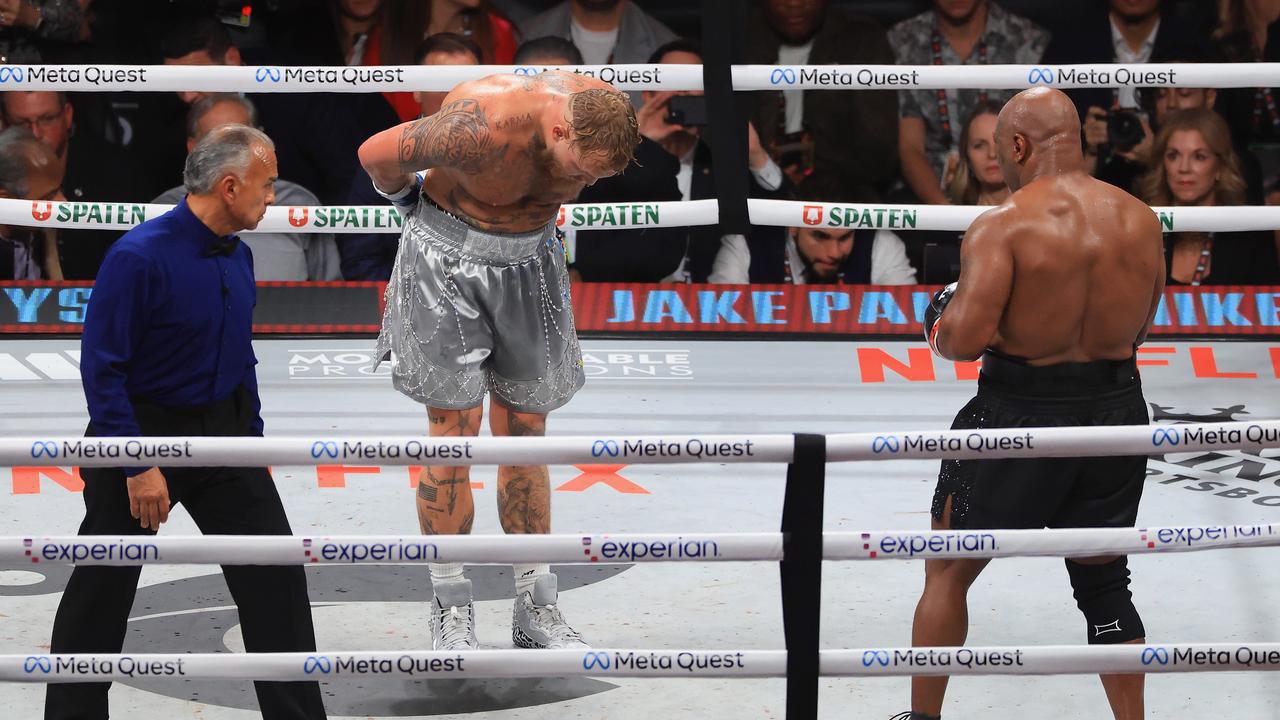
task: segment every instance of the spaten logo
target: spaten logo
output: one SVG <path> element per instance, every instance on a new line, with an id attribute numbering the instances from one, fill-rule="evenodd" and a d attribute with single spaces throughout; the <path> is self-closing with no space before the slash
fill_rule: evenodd
<path id="1" fill-rule="evenodd" d="M 334 459 L 338 458 L 338 447 L 336 442 L 330 441 L 315 441 L 311 447 L 311 454 L 314 459 L 318 459 L 324 456 Z"/>
<path id="2" fill-rule="evenodd" d="M 288 211 L 288 221 L 292 226 L 301 228 L 307 224 L 309 213 L 308 208 L 302 207 L 298 208 L 292 207 Z"/>
<path id="3" fill-rule="evenodd" d="M 32 204 L 32 218 L 41 222 L 48 220 L 51 216 L 53 212 L 53 206 L 52 202 L 46 202 L 34 201 Z"/>
<path id="4" fill-rule="evenodd" d="M 822 222 L 823 216 L 823 206 L 809 205 L 805 205 L 803 209 L 802 219 L 805 225 L 818 225 Z"/>

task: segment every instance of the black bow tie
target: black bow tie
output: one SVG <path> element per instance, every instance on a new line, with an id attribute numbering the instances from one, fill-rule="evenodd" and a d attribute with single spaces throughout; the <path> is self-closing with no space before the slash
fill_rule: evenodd
<path id="1" fill-rule="evenodd" d="M 231 256 L 239 243 L 239 237 L 232 236 L 228 239 L 212 243 L 207 247 L 203 253 L 203 257 L 212 257 L 216 255 Z"/>

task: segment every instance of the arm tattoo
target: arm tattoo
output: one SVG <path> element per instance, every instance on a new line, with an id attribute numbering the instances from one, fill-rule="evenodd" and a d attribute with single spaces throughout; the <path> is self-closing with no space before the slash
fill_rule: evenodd
<path id="1" fill-rule="evenodd" d="M 493 141 L 486 117 L 478 102 L 472 99 L 463 99 L 448 104 L 435 114 L 412 123 L 405 128 L 401 136 L 399 154 L 402 172 L 409 173 L 432 167 L 449 167 L 471 174 L 477 174 L 502 158 L 507 150 L 508 144 L 497 146 Z"/>

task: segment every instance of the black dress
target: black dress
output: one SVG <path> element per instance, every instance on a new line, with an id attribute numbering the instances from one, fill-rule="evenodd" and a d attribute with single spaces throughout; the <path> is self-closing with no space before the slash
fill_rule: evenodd
<path id="1" fill-rule="evenodd" d="M 1237 285 L 1272 285 L 1280 283 L 1280 273 L 1273 234 L 1265 231 L 1239 232 L 1214 233 L 1209 271 L 1201 281 L 1201 285 L 1210 286 Z M 1181 286 L 1190 284 L 1173 279 L 1171 273 L 1175 235 L 1167 235 L 1165 239 L 1166 286 Z"/>

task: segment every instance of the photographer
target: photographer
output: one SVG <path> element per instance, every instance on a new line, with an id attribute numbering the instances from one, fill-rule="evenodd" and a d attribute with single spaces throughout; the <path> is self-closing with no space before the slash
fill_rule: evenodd
<path id="1" fill-rule="evenodd" d="M 700 92 L 645 92 L 637 117 L 642 140 L 636 151 L 636 162 L 620 175 L 604 179 L 587 188 L 578 197 L 579 202 L 626 202 L 667 200 L 693 200 L 715 198 L 711 150 L 702 138 L 707 120 L 705 99 Z M 647 228 L 643 230 L 593 231 L 574 233 L 573 269 L 586 281 L 644 282 L 707 282 L 722 238 L 717 226 L 697 226 L 686 228 Z M 748 127 L 748 163 L 754 184 L 752 194 L 758 197 L 783 197 L 787 180 L 760 142 L 754 128 Z M 700 47 L 693 40 L 677 39 L 658 48 L 648 62 L 666 64 L 701 64 Z M 782 233 L 780 228 L 753 228 L 752 234 L 758 233 Z M 619 242 L 618 233 L 628 233 L 628 242 Z"/>
<path id="2" fill-rule="evenodd" d="M 1043 57 L 1046 65 L 1105 63 L 1135 64 L 1168 61 L 1172 49 L 1202 48 L 1206 44 L 1203 35 L 1187 17 L 1165 11 L 1163 0 L 1092 0 L 1093 10 L 1082 13 L 1083 17 L 1055 34 Z M 1150 151 L 1153 132 L 1150 106 L 1144 107 L 1137 87 L 1087 88 L 1067 91 L 1081 114 L 1087 168 L 1098 178 L 1130 190 L 1137 175 L 1141 173 Z"/>
<path id="3" fill-rule="evenodd" d="M 1097 120 L 1087 118 L 1083 128 L 1087 146 L 1098 141 L 1097 150 L 1086 149 L 1086 161 L 1099 163 L 1093 174 L 1100 179 L 1137 194 L 1137 180 L 1160 155 L 1152 153 L 1153 136 L 1158 134 L 1167 117 L 1179 110 L 1214 110 L 1218 92 L 1213 88 L 1169 87 L 1137 88 L 1136 95 L 1140 110 L 1116 110 L 1106 113 L 1099 110 Z M 1233 148 L 1238 159 L 1239 171 L 1246 183 L 1245 200 L 1247 204 L 1257 205 L 1263 202 L 1263 173 L 1258 160 L 1238 138 L 1233 137 Z M 1196 46 L 1179 46 L 1152 53 L 1151 63 L 1203 63 L 1212 60 L 1206 51 Z"/>
<path id="4" fill-rule="evenodd" d="M 1133 182 L 1144 169 L 1150 157 L 1154 132 L 1148 118 L 1150 114 L 1139 109 L 1117 108 L 1108 111 L 1096 106 L 1091 106 L 1083 117 L 1082 130 L 1087 171 L 1099 179 L 1129 191 L 1133 190 Z"/>

